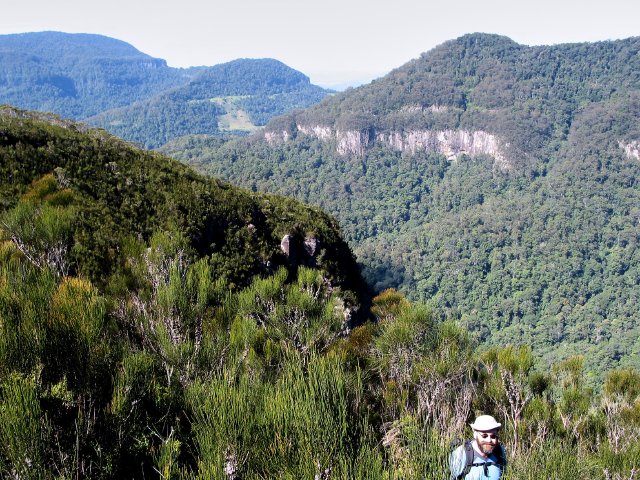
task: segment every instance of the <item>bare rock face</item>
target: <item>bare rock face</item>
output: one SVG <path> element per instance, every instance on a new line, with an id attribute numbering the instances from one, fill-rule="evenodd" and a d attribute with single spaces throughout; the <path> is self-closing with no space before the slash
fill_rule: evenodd
<path id="1" fill-rule="evenodd" d="M 311 136 L 318 138 L 322 140 L 328 140 L 333 137 L 333 133 L 331 127 L 320 125 L 297 125 L 297 130 L 306 135 Z"/>
<path id="2" fill-rule="evenodd" d="M 640 160 L 640 141 L 633 141 L 629 143 L 625 143 L 620 140 L 619 145 L 624 151 L 626 156 L 631 159 Z"/>
<path id="3" fill-rule="evenodd" d="M 343 156 L 350 155 L 362 156 L 367 148 L 370 146 L 371 139 L 369 133 L 365 131 L 360 131 L 350 130 L 346 131 L 336 130 L 336 136 L 337 146 L 336 148 L 338 153 Z"/>
<path id="4" fill-rule="evenodd" d="M 320 242 L 318 239 L 312 236 L 308 236 L 303 239 L 296 235 L 287 234 L 282 239 L 280 245 L 281 250 L 288 260 L 291 265 L 295 265 L 316 266 L 316 257 L 319 252 Z"/>
<path id="5" fill-rule="evenodd" d="M 315 257 L 318 251 L 320 241 L 316 239 L 317 238 L 311 236 L 307 236 L 304 241 L 304 247 L 307 254 L 311 257 Z"/>
<path id="6" fill-rule="evenodd" d="M 376 142 L 382 143 L 392 150 L 414 154 L 420 151 L 443 154 L 451 161 L 455 161 L 462 155 L 476 156 L 481 155 L 488 155 L 494 158 L 496 168 L 504 171 L 512 169 L 512 165 L 505 154 L 505 150 L 509 145 L 503 142 L 495 135 L 484 131 L 454 130 L 394 130 L 375 133 L 373 130 L 333 130 L 330 126 L 320 125 L 303 125 L 297 124 L 296 128 L 299 133 L 317 138 L 324 141 L 335 139 L 337 153 L 342 156 L 361 156 Z M 292 137 L 287 131 L 273 131 L 264 133 L 267 142 L 271 145 L 284 143 Z M 635 142 L 635 151 L 632 143 L 626 146 L 624 150 L 638 153 L 638 142 Z M 432 106 L 433 111 L 440 111 L 448 107 Z"/>
<path id="7" fill-rule="evenodd" d="M 278 145 L 286 142 L 290 139 L 290 135 L 288 131 L 284 130 L 280 131 L 265 131 L 264 135 L 267 142 L 270 146 Z"/>
<path id="8" fill-rule="evenodd" d="M 407 151 L 413 154 L 419 151 L 441 153 L 451 161 L 457 160 L 459 156 L 464 154 L 472 156 L 484 154 L 492 156 L 495 160 L 496 166 L 501 169 L 506 170 L 512 168 L 502 151 L 499 140 L 495 135 L 482 131 L 452 130 L 437 131 L 427 130 L 412 130 L 403 132 L 395 131 L 378 134 L 377 140 L 385 144 L 391 149 L 402 152 Z"/>
<path id="9" fill-rule="evenodd" d="M 280 247 L 285 256 L 289 257 L 291 252 L 291 247 L 292 239 L 291 235 L 286 234 L 282 239 L 281 242 Z"/>

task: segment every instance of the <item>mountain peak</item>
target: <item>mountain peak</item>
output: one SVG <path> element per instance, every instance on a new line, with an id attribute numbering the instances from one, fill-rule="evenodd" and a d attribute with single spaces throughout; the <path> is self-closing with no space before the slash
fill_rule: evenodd
<path id="1" fill-rule="evenodd" d="M 79 33 L 69 33 L 54 31 L 43 31 L 4 35 L 0 35 L 0 52 L 14 53 L 19 52 L 28 53 L 53 59 L 61 59 L 71 57 L 79 58 L 90 57 L 110 58 L 119 57 L 154 58 L 141 52 L 129 43 L 113 38 L 97 34 Z"/>
<path id="2" fill-rule="evenodd" d="M 421 59 L 430 58 L 437 58 L 443 56 L 450 56 L 457 61 L 467 58 L 479 55 L 483 57 L 489 55 L 503 56 L 511 52 L 527 48 L 528 47 L 519 44 L 506 36 L 494 34 L 480 33 L 470 33 L 446 42 L 421 55 Z"/>
<path id="3" fill-rule="evenodd" d="M 475 32 L 473 33 L 465 34 L 451 41 L 453 43 L 468 45 L 472 44 L 479 45 L 490 46 L 498 44 L 507 45 L 520 45 L 507 36 L 497 34 L 480 32 Z"/>
<path id="4" fill-rule="evenodd" d="M 242 58 L 208 68 L 190 83 L 195 84 L 204 84 L 214 82 L 218 84 L 224 81 L 231 90 L 237 90 L 232 94 L 243 95 L 245 90 L 254 93 L 258 89 L 274 90 L 269 93 L 278 93 L 310 84 L 309 77 L 277 60 L 269 58 L 258 59 Z M 235 85 L 243 85 L 239 90 Z"/>

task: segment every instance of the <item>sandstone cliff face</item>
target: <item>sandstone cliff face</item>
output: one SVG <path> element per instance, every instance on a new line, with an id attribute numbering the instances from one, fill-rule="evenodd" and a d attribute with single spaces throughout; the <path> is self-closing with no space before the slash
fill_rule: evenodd
<path id="1" fill-rule="evenodd" d="M 336 143 L 337 141 L 336 149 L 339 154 L 344 156 L 351 155 L 362 156 L 370 145 L 373 139 L 371 137 L 368 131 L 364 131 L 348 130 L 346 131 L 336 130 Z"/>
<path id="2" fill-rule="evenodd" d="M 472 156 L 484 154 L 493 156 L 497 165 L 501 168 L 509 168 L 508 162 L 500 148 L 499 141 L 496 136 L 483 131 L 451 130 L 436 131 L 428 130 L 414 130 L 400 132 L 394 131 L 378 134 L 377 140 L 385 144 L 390 148 L 397 151 L 408 151 L 413 154 L 420 151 L 443 153 L 449 160 L 456 160 L 459 155 L 466 154 Z"/>
<path id="3" fill-rule="evenodd" d="M 490 133 L 482 131 L 454 130 L 416 130 L 375 132 L 371 130 L 333 130 L 330 126 L 316 125 L 298 125 L 296 127 L 298 133 L 315 137 L 324 141 L 335 140 L 337 153 L 343 156 L 353 155 L 362 156 L 368 148 L 372 147 L 375 142 L 380 143 L 395 151 L 406 152 L 413 154 L 422 151 L 429 153 L 439 153 L 445 155 L 449 160 L 454 161 L 461 155 L 475 156 L 480 155 L 491 155 L 495 161 L 495 167 L 501 170 L 509 170 L 512 166 L 504 152 L 508 144 L 503 144 L 498 137 Z M 270 145 L 282 143 L 288 141 L 293 135 L 287 131 L 265 131 L 265 138 Z"/>
<path id="4" fill-rule="evenodd" d="M 627 157 L 633 159 L 640 160 L 640 141 L 633 141 L 629 143 L 625 143 L 620 140 L 619 145 L 624 151 Z"/>
<path id="5" fill-rule="evenodd" d="M 426 107 L 418 104 L 412 105 L 406 105 L 400 108 L 400 113 L 417 113 L 421 114 L 427 111 L 434 113 L 441 113 L 449 111 L 453 109 L 449 106 L 436 104 Z"/>
<path id="6" fill-rule="evenodd" d="M 281 131 L 265 131 L 264 135 L 267 142 L 271 146 L 286 142 L 289 140 L 290 136 L 289 132 L 286 129 Z"/>
<path id="7" fill-rule="evenodd" d="M 309 126 L 301 125 L 297 125 L 297 129 L 302 133 L 310 136 L 314 136 L 322 140 L 329 140 L 333 135 L 332 129 L 330 127 L 318 125 Z"/>

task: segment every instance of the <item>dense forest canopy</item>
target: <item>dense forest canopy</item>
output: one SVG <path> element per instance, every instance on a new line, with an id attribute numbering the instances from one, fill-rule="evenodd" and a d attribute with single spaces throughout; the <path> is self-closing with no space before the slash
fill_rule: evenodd
<path id="1" fill-rule="evenodd" d="M 640 258 L 637 250 L 640 161 L 638 156 L 640 105 L 640 39 L 551 46 L 526 47 L 498 35 L 472 34 L 447 42 L 366 86 L 340 93 L 304 111 L 275 118 L 260 135 L 226 142 L 204 138 L 184 139 L 166 147 L 165 152 L 214 175 L 258 191 L 283 193 L 319 206 L 337 216 L 366 276 L 378 291 L 395 286 L 412 299 L 432 303 L 439 315 L 455 317 L 490 345 L 524 341 L 549 362 L 577 353 L 587 354 L 587 369 L 595 378 L 614 366 L 639 366 L 640 320 L 637 313 L 640 294 Z"/>
<path id="2" fill-rule="evenodd" d="M 298 108 L 304 108 L 318 102 L 331 92 L 312 84 L 305 75 L 273 59 L 241 59 L 210 67 L 193 67 L 185 69 L 169 67 L 164 60 L 152 57 L 119 40 L 99 35 L 55 32 L 0 35 L 0 102 L 27 109 L 54 113 L 104 128 L 112 133 L 150 148 L 158 147 L 169 141 L 188 134 L 245 135 L 264 125 L 273 117 Z"/>
<path id="3" fill-rule="evenodd" d="M 469 434 L 467 425 L 477 413 L 493 413 L 505 426 L 500 435 L 509 457 L 504 479 L 536 478 L 626 480 L 633 478 L 640 462 L 640 372 L 632 369 L 610 370 L 596 392 L 589 387 L 584 355 L 551 364 L 537 361 L 530 347 L 512 344 L 482 350 L 463 326 L 431 308 L 410 303 L 402 294 L 388 289 L 368 302 L 362 279 L 334 219 L 319 210 L 282 197 L 251 192 L 201 175 L 158 153 L 144 152 L 113 136 L 52 116 L 4 107 L 0 109 L 0 474 L 3 478 L 76 479 L 167 478 L 188 480 L 289 478 L 442 480 L 452 440 Z"/>
<path id="4" fill-rule="evenodd" d="M 295 109 L 308 107 L 328 95 L 328 91 L 310 83 L 308 77 L 276 60 L 270 59 L 239 59 L 234 61 L 207 68 L 187 84 L 123 108 L 107 111 L 85 120 L 88 124 L 106 129 L 123 138 L 140 143 L 148 148 L 156 148 L 183 136 L 200 134 L 217 135 L 242 134 L 251 133 L 274 117 Z"/>
<path id="5" fill-rule="evenodd" d="M 39 32 L 0 36 L 0 102 L 30 109 L 56 113 L 69 118 L 81 119 L 108 109 L 123 106 L 187 82 L 197 70 L 170 68 L 163 59 L 154 58 L 139 51 L 127 43 L 101 35 L 85 34 L 70 34 L 59 32 Z"/>
<path id="6" fill-rule="evenodd" d="M 196 253 L 208 256 L 220 275 L 233 284 L 244 285 L 249 278 L 260 273 L 266 273 L 286 263 L 287 257 L 281 252 L 280 243 L 286 235 L 291 236 L 292 246 L 308 237 L 317 240 L 317 259 L 298 254 L 300 262 L 316 262 L 332 274 L 337 286 L 351 284 L 350 289 L 362 292 L 363 287 L 349 249 L 341 238 L 335 220 L 320 211 L 286 198 L 252 193 L 219 181 L 201 176 L 179 163 L 161 155 L 142 151 L 100 130 L 79 131 L 82 126 L 52 116 L 31 114 L 9 107 L 2 107 L 0 113 L 3 128 L 0 143 L 2 150 L 0 201 L 3 209 L 11 208 L 32 183 L 45 175 L 53 175 L 55 182 L 69 187 L 76 220 L 69 234 L 70 247 L 67 260 L 69 273 L 85 276 L 100 285 L 108 284 L 124 266 L 118 253 L 127 237 L 134 236 L 147 241 L 156 230 L 180 229 Z M 12 224 L 16 230 L 28 227 L 17 217 Z"/>

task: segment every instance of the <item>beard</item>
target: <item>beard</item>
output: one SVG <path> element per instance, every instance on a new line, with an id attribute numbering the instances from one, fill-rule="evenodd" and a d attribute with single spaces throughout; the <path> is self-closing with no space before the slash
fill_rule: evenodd
<path id="1" fill-rule="evenodd" d="M 480 450 L 485 456 L 489 456 L 494 450 L 498 443 L 494 444 L 488 443 L 486 442 L 478 441 L 478 446 Z"/>

